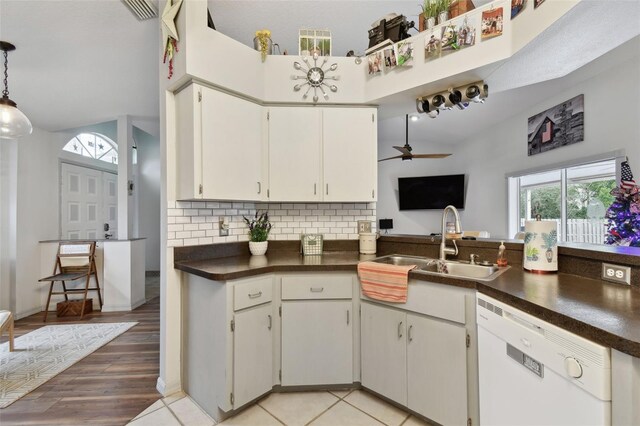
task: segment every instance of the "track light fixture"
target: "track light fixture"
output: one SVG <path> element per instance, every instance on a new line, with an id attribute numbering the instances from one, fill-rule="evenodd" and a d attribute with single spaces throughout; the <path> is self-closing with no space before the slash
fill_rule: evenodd
<path id="1" fill-rule="evenodd" d="M 32 127 L 31 123 L 24 113 L 18 109 L 16 103 L 9 98 L 8 81 L 8 52 L 15 50 L 15 46 L 8 42 L 0 41 L 0 49 L 3 53 L 4 61 L 4 88 L 0 102 L 0 139 L 15 139 L 32 133 Z"/>
<path id="2" fill-rule="evenodd" d="M 416 101 L 416 108 L 419 113 L 423 113 L 427 114 L 430 118 L 436 118 L 439 114 L 439 110 L 435 108 L 430 106 L 428 101 L 420 98 L 419 97 Z"/>
<path id="3" fill-rule="evenodd" d="M 471 103 L 483 103 L 488 96 L 488 85 L 481 81 L 470 84 L 454 88 L 454 87 L 449 88 L 447 91 L 420 97 L 416 99 L 416 108 L 419 113 L 424 113 L 428 115 L 432 118 L 436 118 L 441 110 L 451 110 L 454 106 L 460 110 L 466 110 Z"/>

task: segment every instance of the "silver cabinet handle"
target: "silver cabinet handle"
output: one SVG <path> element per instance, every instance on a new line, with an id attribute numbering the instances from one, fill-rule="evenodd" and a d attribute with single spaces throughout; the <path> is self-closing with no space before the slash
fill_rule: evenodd
<path id="1" fill-rule="evenodd" d="M 268 330 L 271 330 L 272 328 L 272 316 L 270 315 L 268 315 Z"/>
<path id="2" fill-rule="evenodd" d="M 248 297 L 252 299 L 261 297 L 262 295 L 262 291 L 260 291 L 256 293 L 250 293 L 249 292 Z"/>
<path id="3" fill-rule="evenodd" d="M 325 287 L 310 287 L 310 291 L 316 293 L 318 293 L 323 292 L 324 288 Z"/>
<path id="4" fill-rule="evenodd" d="M 403 337 L 402 331 L 402 327 L 403 323 L 402 320 L 398 325 L 398 337 L 401 338 Z"/>
<path id="5" fill-rule="evenodd" d="M 318 184 L 314 183 L 314 195 L 318 194 L 317 193 L 317 185 Z"/>
<path id="6" fill-rule="evenodd" d="M 329 193 L 329 187 L 327 182 L 326 187 L 326 195 L 330 194 Z"/>
<path id="7" fill-rule="evenodd" d="M 347 325 L 349 325 L 350 321 L 350 312 L 351 311 L 347 310 Z"/>
<path id="8" fill-rule="evenodd" d="M 261 194 L 261 182 L 257 182 L 258 186 L 258 194 Z"/>
<path id="9" fill-rule="evenodd" d="M 413 340 L 412 335 L 412 331 L 413 325 L 410 325 L 408 329 L 408 339 L 410 343 Z"/>

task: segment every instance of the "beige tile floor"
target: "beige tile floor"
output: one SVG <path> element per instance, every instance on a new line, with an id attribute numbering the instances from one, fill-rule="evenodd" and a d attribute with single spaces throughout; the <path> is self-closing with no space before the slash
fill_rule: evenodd
<path id="1" fill-rule="evenodd" d="M 300 426 L 304 425 L 321 426 L 372 426 L 377 425 L 400 426 L 426 426 L 430 424 L 402 410 L 387 403 L 367 392 L 358 390 L 279 393 L 273 393 L 220 424 L 228 426 Z M 188 397 L 181 392 L 158 401 L 139 414 L 130 424 L 134 426 L 158 425 L 210 426 L 216 423 Z"/>

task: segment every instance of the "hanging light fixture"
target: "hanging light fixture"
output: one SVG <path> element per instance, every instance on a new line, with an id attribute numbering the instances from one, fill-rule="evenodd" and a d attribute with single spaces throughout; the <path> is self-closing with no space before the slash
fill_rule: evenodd
<path id="1" fill-rule="evenodd" d="M 8 83 L 8 52 L 15 50 L 15 45 L 4 41 L 0 41 L 0 49 L 3 53 L 4 59 L 4 89 L 2 93 L 2 98 L 0 98 L 0 139 L 15 139 L 32 133 L 32 127 L 31 123 L 24 113 L 18 109 L 16 103 L 9 98 Z"/>

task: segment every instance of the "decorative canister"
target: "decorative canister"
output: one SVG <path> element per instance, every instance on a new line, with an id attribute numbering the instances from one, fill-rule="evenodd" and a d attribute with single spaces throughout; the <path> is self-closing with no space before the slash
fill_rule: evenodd
<path id="1" fill-rule="evenodd" d="M 542 273 L 557 272 L 558 268 L 557 255 L 557 221 L 537 221 L 526 221 L 525 226 L 523 265 L 524 269 L 530 272 Z"/>

